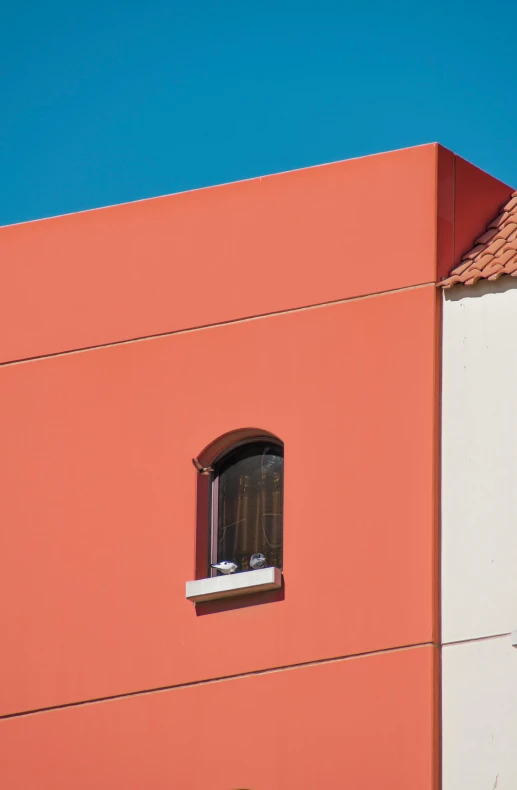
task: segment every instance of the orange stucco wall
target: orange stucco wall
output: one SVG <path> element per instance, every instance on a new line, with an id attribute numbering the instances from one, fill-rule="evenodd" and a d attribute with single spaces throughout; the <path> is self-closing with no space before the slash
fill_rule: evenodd
<path id="1" fill-rule="evenodd" d="M 5 271 L 0 296 L 0 360 L 17 359 L 173 331 L 391 289 L 434 280 L 435 237 L 434 222 L 436 148 L 428 146 L 155 199 L 1 229 L 0 255 Z"/>
<path id="2" fill-rule="evenodd" d="M 344 787 L 436 790 L 438 779 L 438 549 L 439 302 L 433 281 L 455 251 L 454 155 L 435 145 L 0 230 L 8 290 L 2 290 L 0 392 L 1 567 L 0 742 L 3 788 L 156 787 L 234 789 Z M 196 475 L 190 459 L 224 432 L 255 426 L 279 435 L 285 444 L 284 591 L 196 607 L 185 600 L 185 581 L 194 578 L 196 563 Z"/>
<path id="3" fill-rule="evenodd" d="M 7 536 L 10 563 L 1 576 L 2 594 L 10 598 L 5 631 L 13 648 L 3 660 L 9 676 L 22 672 L 24 684 L 8 684 L 2 693 L 2 713 L 34 708 L 384 648 L 432 641 L 433 430 L 434 291 L 431 287 L 202 331 L 11 366 L 3 371 L 2 433 L 7 457 L 7 491 L 1 505 L 3 522 L 18 525 Z M 201 617 L 184 596 L 185 581 L 194 577 L 195 471 L 190 461 L 209 440 L 237 426 L 265 426 L 285 443 L 285 600 Z M 216 648 L 221 627 L 227 631 L 224 650 Z M 317 557 L 323 564 L 317 572 L 310 568 Z"/>
<path id="4" fill-rule="evenodd" d="M 234 790 L 241 788 L 272 790 L 316 790 L 327 788 L 431 790 L 434 772 L 433 747 L 435 740 L 433 697 L 436 680 L 436 648 L 429 647 L 274 673 L 66 709 L 11 720 L 0 728 L 0 763 L 3 768 L 3 785 L 11 790 L 31 788 L 89 790 L 93 788 L 135 790 L 151 787 L 155 790 Z"/>

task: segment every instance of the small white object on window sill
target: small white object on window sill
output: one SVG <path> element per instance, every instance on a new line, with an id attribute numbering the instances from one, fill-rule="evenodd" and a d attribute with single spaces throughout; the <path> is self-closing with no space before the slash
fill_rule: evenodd
<path id="1" fill-rule="evenodd" d="M 511 633 L 511 643 L 513 647 L 517 648 L 517 630 L 516 630 Z"/>
<path id="2" fill-rule="evenodd" d="M 262 569 L 212 577 L 186 582 L 186 598 L 196 603 L 271 590 L 280 588 L 282 584 L 282 571 L 274 567 L 268 567 Z"/>

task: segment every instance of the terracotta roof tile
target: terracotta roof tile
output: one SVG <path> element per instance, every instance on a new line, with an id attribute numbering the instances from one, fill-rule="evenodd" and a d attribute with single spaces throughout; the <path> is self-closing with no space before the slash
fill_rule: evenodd
<path id="1" fill-rule="evenodd" d="M 488 230 L 485 233 L 477 239 L 476 240 L 476 245 L 481 244 L 485 244 L 493 238 L 497 233 L 497 228 L 493 228 Z"/>
<path id="2" fill-rule="evenodd" d="M 494 261 L 494 262 L 484 268 L 482 272 L 483 277 L 489 279 L 494 279 L 496 275 L 503 274 L 503 265 Z"/>
<path id="3" fill-rule="evenodd" d="M 496 217 L 488 226 L 488 228 L 498 228 L 504 224 L 510 215 L 508 211 L 504 211 Z"/>
<path id="4" fill-rule="evenodd" d="M 497 234 L 498 238 L 502 238 L 507 239 L 517 228 L 517 222 L 509 222 L 505 224 L 505 226 L 500 228 Z M 517 219 L 517 216 L 514 218 Z"/>
<path id="5" fill-rule="evenodd" d="M 487 252 L 477 258 L 475 262 L 477 269 L 482 270 L 490 263 L 494 260 L 494 255 L 488 252 Z"/>
<path id="6" fill-rule="evenodd" d="M 486 245 L 482 244 L 478 244 L 468 253 L 464 256 L 463 255 L 463 260 L 468 259 L 473 259 L 475 258 L 483 252 L 485 251 L 486 247 Z"/>
<path id="7" fill-rule="evenodd" d="M 481 272 L 477 271 L 474 270 L 471 274 L 471 276 L 463 282 L 467 285 L 472 285 L 476 283 L 478 280 L 482 278 L 482 276 Z"/>
<path id="8" fill-rule="evenodd" d="M 491 242 L 490 247 L 490 252 L 497 257 L 498 254 L 502 253 L 502 248 L 506 245 L 506 240 L 502 238 L 497 238 Z"/>
<path id="9" fill-rule="evenodd" d="M 481 279 L 496 280 L 503 275 L 517 276 L 517 190 L 502 208 L 500 213 L 488 226 L 486 231 L 476 240 L 473 248 L 462 257 L 461 263 L 452 270 L 449 276 L 441 281 L 439 285 L 444 288 L 450 288 L 457 284 L 472 285 Z"/>
<path id="10" fill-rule="evenodd" d="M 498 262 L 503 265 L 512 261 L 517 258 L 517 251 L 511 248 L 505 250 L 502 255 L 497 258 Z"/>
<path id="11" fill-rule="evenodd" d="M 459 277 L 465 271 L 473 264 L 470 260 L 467 260 L 461 264 L 454 269 L 454 274 Z"/>

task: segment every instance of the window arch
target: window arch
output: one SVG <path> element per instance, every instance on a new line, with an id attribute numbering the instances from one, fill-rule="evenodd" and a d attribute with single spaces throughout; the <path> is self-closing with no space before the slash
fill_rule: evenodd
<path id="1" fill-rule="evenodd" d="M 252 570 L 256 567 L 276 567 L 281 569 L 283 564 L 283 499 L 284 451 L 282 442 L 271 434 L 250 432 L 244 439 L 235 434 L 233 443 L 225 442 L 226 446 L 211 463 L 209 567 L 210 575 L 216 575 L 218 571 L 210 566 L 224 561 L 236 563 L 238 572 Z"/>

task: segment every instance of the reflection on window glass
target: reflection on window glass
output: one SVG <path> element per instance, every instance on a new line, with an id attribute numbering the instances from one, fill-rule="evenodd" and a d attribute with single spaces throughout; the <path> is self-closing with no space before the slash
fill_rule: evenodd
<path id="1" fill-rule="evenodd" d="M 250 557 L 256 554 L 264 554 L 265 565 L 282 568 L 283 538 L 283 448 L 275 444 L 259 442 L 240 447 L 229 453 L 216 468 L 217 488 L 217 526 L 218 533 L 216 561 L 228 560 L 237 563 L 239 571 L 250 570 Z"/>

